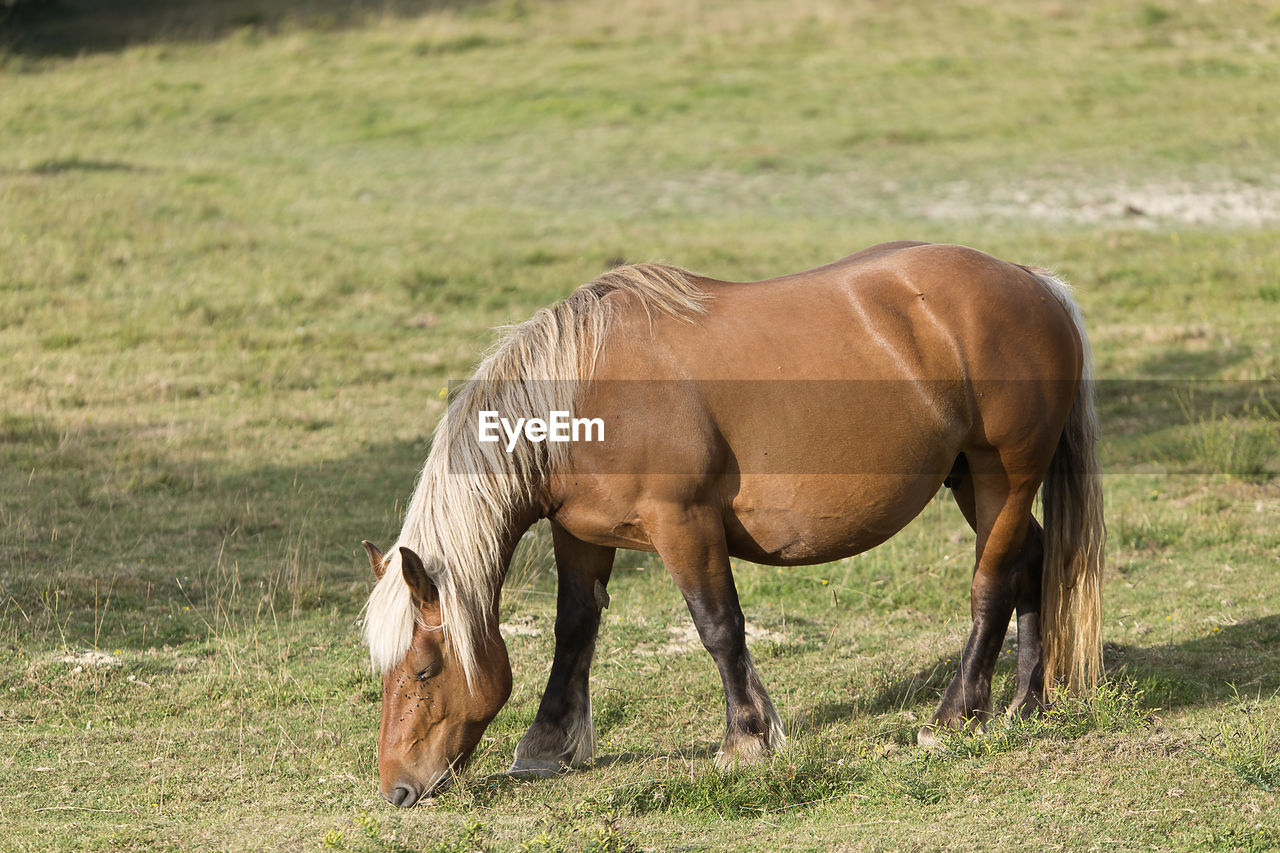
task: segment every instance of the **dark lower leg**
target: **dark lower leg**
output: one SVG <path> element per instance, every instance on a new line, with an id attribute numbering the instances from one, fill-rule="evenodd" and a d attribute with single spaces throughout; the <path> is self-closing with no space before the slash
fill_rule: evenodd
<path id="1" fill-rule="evenodd" d="M 668 526 L 657 521 L 651 536 L 686 602 L 703 644 L 713 659 L 721 677 L 726 699 L 726 734 L 716 761 L 722 766 L 738 761 L 750 761 L 767 750 L 780 748 L 785 740 L 780 720 L 755 669 L 746 647 L 745 624 L 732 576 L 722 523 L 711 510 L 691 507 Z"/>
<path id="2" fill-rule="evenodd" d="M 581 766 L 593 757 L 596 747 L 588 680 L 601 613 L 608 600 L 605 589 L 612 567 L 614 549 L 582 543 L 552 524 L 558 573 L 557 614 L 555 627 L 556 649 L 547 685 L 534 721 L 517 746 L 512 770 L 555 773 L 564 768 Z"/>
<path id="3" fill-rule="evenodd" d="M 956 498 L 967 518 L 978 531 L 977 558 L 971 592 L 973 627 L 961 657 L 959 669 L 949 685 L 931 722 L 920 733 L 921 742 L 927 742 L 936 729 L 980 728 L 990 717 L 991 680 L 1015 604 L 1023 602 L 1019 569 L 1029 563 L 1027 548 L 1039 549 L 1038 541 L 1029 544 L 1030 500 L 1026 488 L 1015 492 L 997 481 L 975 484 L 972 475 L 965 477 L 956 492 Z"/>
<path id="4" fill-rule="evenodd" d="M 1012 596 L 1008 590 L 992 591 L 978 608 L 971 633 L 961 657 L 959 669 L 949 685 L 930 724 L 938 728 L 960 729 L 966 727 L 980 727 L 990 718 L 991 680 L 996 660 L 1000 652 L 1013 608 Z"/>
<path id="5" fill-rule="evenodd" d="M 1044 675 L 1042 655 L 1040 620 L 1043 550 L 1043 530 L 1033 518 L 1020 558 L 1017 573 L 1019 594 L 1016 607 L 1018 623 L 1018 654 L 1017 693 L 1010 706 L 1009 712 L 1028 716 L 1044 707 Z"/>
<path id="6" fill-rule="evenodd" d="M 711 655 L 721 676 L 726 698 L 726 733 L 716 762 L 723 765 L 736 761 L 750 761 L 769 749 L 779 749 L 786 739 L 781 722 L 754 667 L 745 643 L 745 624 L 735 592 L 731 589 L 731 600 L 724 602 L 725 608 L 712 609 L 685 596 L 703 644 Z"/>
<path id="7" fill-rule="evenodd" d="M 1044 706 L 1044 683 L 1040 626 L 1040 619 L 1043 549 L 1043 529 L 1033 517 L 1029 523 L 1025 540 L 1013 569 L 1012 582 L 1015 589 L 1017 621 L 1018 653 L 1017 693 L 1009 708 L 1010 712 L 1027 716 Z M 978 527 L 974 481 L 963 455 L 952 473 L 950 486 L 955 500 L 969 524 L 976 531 Z"/>

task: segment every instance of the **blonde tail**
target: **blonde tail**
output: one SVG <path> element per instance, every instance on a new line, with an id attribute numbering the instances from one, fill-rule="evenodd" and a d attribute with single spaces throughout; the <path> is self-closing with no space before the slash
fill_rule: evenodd
<path id="1" fill-rule="evenodd" d="M 1092 354 L 1080 314 L 1065 283 L 1041 271 L 1032 271 L 1064 305 L 1074 319 L 1083 350 L 1083 368 L 1077 394 L 1043 485 L 1045 543 L 1041 609 L 1041 631 L 1046 689 L 1051 693 L 1064 684 L 1075 692 L 1092 690 L 1102 672 L 1101 617 L 1101 577 L 1105 556 L 1106 532 L 1097 445 L 1098 425 L 1094 401 Z"/>

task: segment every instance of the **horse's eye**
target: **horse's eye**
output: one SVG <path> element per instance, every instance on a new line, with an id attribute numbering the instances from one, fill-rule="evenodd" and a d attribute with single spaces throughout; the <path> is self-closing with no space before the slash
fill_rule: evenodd
<path id="1" fill-rule="evenodd" d="M 438 664 L 434 663 L 431 663 L 417 673 L 417 679 L 421 682 L 428 680 L 438 674 L 439 668 Z"/>

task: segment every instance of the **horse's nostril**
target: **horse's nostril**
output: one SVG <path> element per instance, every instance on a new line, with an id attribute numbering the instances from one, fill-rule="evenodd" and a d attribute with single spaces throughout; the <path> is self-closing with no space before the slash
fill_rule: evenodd
<path id="1" fill-rule="evenodd" d="M 389 794 L 384 794 L 385 799 L 398 807 L 407 808 L 413 806 L 419 798 L 419 792 L 414 788 L 404 783 L 400 783 L 395 786 Z"/>

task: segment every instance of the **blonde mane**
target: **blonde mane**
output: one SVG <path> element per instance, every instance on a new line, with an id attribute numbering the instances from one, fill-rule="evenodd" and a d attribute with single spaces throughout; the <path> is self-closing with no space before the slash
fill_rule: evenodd
<path id="1" fill-rule="evenodd" d="M 625 292 L 637 298 L 649 317 L 654 310 L 685 320 L 705 314 L 708 294 L 692 282 L 688 272 L 666 265 L 646 264 L 614 268 L 582 286 L 563 301 L 537 312 L 530 320 L 509 327 L 469 381 L 457 392 L 435 431 L 432 446 L 409 505 L 399 539 L 387 553 L 385 572 L 367 602 L 364 632 L 374 670 L 383 674 L 401 663 L 411 643 L 417 612 L 402 574 L 399 547 L 408 547 L 420 556 L 439 589 L 443 627 L 469 685 L 473 686 L 479 645 L 496 627 L 497 598 L 505 570 L 503 550 L 516 512 L 529 504 L 546 477 L 564 462 L 568 444 L 522 441 L 508 454 L 501 444 L 479 442 L 476 421 L 479 411 L 496 410 L 506 417 L 546 417 L 551 411 L 573 411 L 579 383 L 592 375 L 599 350 L 609 331 L 616 303 L 604 301 L 610 293 Z"/>

